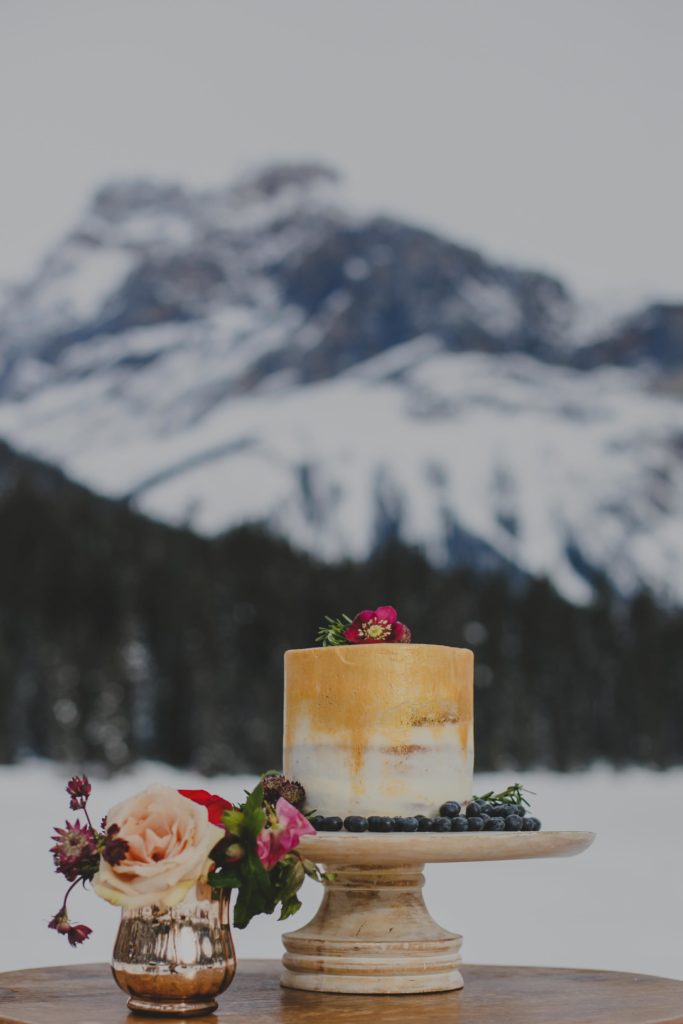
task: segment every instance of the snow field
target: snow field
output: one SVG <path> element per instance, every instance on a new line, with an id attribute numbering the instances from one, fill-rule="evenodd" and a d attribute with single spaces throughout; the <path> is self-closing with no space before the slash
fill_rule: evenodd
<path id="1" fill-rule="evenodd" d="M 426 871 L 426 902 L 437 922 L 464 935 L 464 961 L 595 968 L 642 972 L 683 979 L 683 883 L 681 879 L 683 820 L 677 811 L 683 791 L 683 769 L 660 772 L 639 769 L 617 772 L 602 766 L 580 774 L 562 775 L 546 772 L 481 774 L 476 777 L 476 791 L 498 790 L 517 780 L 534 792 L 533 807 L 546 828 L 593 830 L 598 833 L 594 846 L 582 855 L 568 859 L 429 866 Z M 54 871 L 48 851 L 52 827 L 72 818 L 64 788 L 69 772 L 48 762 L 30 761 L 16 767 L 0 767 L 0 803 L 4 841 L 0 846 L 0 876 L 4 878 L 0 970 L 109 960 L 119 913 L 90 892 L 76 891 L 69 907 L 73 919 L 95 929 L 89 941 L 75 950 L 45 925 L 61 904 L 65 883 Z M 202 787 L 237 800 L 254 779 L 226 776 L 209 779 L 148 762 L 111 779 L 93 777 L 92 811 L 98 817 L 121 799 L 154 782 L 185 788 Z M 238 958 L 281 956 L 280 933 L 300 926 L 313 915 L 319 899 L 320 887 L 307 881 L 303 897 L 304 907 L 293 923 L 258 917 L 246 931 L 234 933 Z"/>

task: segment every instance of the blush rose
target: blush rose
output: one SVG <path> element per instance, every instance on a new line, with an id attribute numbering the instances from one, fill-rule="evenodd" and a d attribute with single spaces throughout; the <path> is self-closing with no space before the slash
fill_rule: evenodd
<path id="1" fill-rule="evenodd" d="M 118 825 L 117 837 L 129 844 L 126 853 L 117 863 L 111 864 L 103 859 L 92 883 L 97 894 L 109 902 L 131 909 L 152 905 L 162 908 L 169 908 L 182 901 L 190 888 L 207 873 L 209 852 L 225 834 L 224 830 L 209 821 L 207 808 L 183 796 L 170 787 L 153 786 L 113 807 L 107 816 L 108 826 Z"/>

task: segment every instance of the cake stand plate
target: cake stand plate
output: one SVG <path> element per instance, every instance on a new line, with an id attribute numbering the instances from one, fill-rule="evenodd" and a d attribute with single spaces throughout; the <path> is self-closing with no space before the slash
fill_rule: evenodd
<path id="1" fill-rule="evenodd" d="M 459 969 L 462 937 L 440 927 L 430 916 L 422 896 L 424 863 L 507 860 L 574 856 L 592 845 L 594 833 L 576 831 L 511 833 L 413 833 L 409 834 L 329 833 L 303 837 L 299 849 L 304 857 L 322 865 L 335 879 L 326 882 L 324 896 L 316 916 L 305 927 L 283 935 L 285 950 L 281 983 L 284 987 L 320 992 L 372 994 L 402 994 L 453 990 L 464 986 Z"/>

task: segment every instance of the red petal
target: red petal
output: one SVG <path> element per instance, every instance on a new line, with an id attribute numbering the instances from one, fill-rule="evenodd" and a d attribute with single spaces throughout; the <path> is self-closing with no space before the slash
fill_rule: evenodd
<path id="1" fill-rule="evenodd" d="M 209 821 L 213 824 L 223 827 L 222 817 L 223 811 L 232 809 L 233 805 L 228 801 L 217 795 L 212 794 L 205 790 L 177 790 L 181 795 L 207 808 Z"/>
<path id="2" fill-rule="evenodd" d="M 374 613 L 377 619 L 385 621 L 391 624 L 395 623 L 397 619 L 397 613 L 394 607 L 390 606 L 379 606 Z"/>
<path id="3" fill-rule="evenodd" d="M 365 610 L 356 614 L 353 621 L 353 625 L 367 623 L 375 620 L 376 614 L 374 611 L 369 610 Z"/>
<path id="4" fill-rule="evenodd" d="M 393 642 L 408 643 L 412 641 L 412 637 L 410 629 L 402 623 L 397 622 L 394 628 Z"/>
<path id="5" fill-rule="evenodd" d="M 363 642 L 363 636 L 359 628 L 351 624 L 343 633 L 344 638 L 350 643 L 358 643 Z"/>
<path id="6" fill-rule="evenodd" d="M 206 806 L 212 798 L 211 794 L 207 790 L 201 789 L 196 790 L 184 789 L 178 789 L 179 794 L 201 805 Z"/>

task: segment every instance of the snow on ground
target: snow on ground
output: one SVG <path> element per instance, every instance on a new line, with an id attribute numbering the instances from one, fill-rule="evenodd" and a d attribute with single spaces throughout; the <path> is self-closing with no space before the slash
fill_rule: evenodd
<path id="1" fill-rule="evenodd" d="M 649 973 L 683 979 L 682 945 L 683 931 L 681 859 L 683 820 L 677 810 L 683 790 L 683 769 L 660 772 L 639 769 L 618 772 L 600 766 L 582 774 L 560 775 L 539 771 L 477 776 L 476 790 L 499 789 L 518 779 L 535 792 L 534 808 L 547 828 L 590 829 L 599 833 L 594 846 L 578 857 L 569 859 L 431 866 L 427 870 L 426 901 L 438 923 L 464 935 L 464 961 L 597 968 Z M 94 934 L 82 948 L 73 949 L 45 925 L 60 905 L 64 880 L 53 872 L 49 851 L 51 828 L 72 814 L 63 787 L 69 774 L 59 767 L 33 760 L 18 767 L 0 767 L 0 808 L 4 840 L 0 848 L 0 876 L 4 879 L 0 944 L 0 970 L 109 960 L 117 926 L 118 912 L 90 893 L 76 892 L 70 908 L 73 917 L 94 927 Z M 94 779 L 92 806 L 97 816 L 117 801 L 153 782 L 186 787 L 200 786 L 236 799 L 253 779 L 230 777 L 204 778 L 156 764 L 145 764 L 112 779 Z M 303 908 L 294 924 L 258 917 L 246 931 L 236 933 L 237 957 L 279 957 L 281 932 L 302 925 L 316 910 L 320 889 L 313 883 L 306 883 Z"/>

